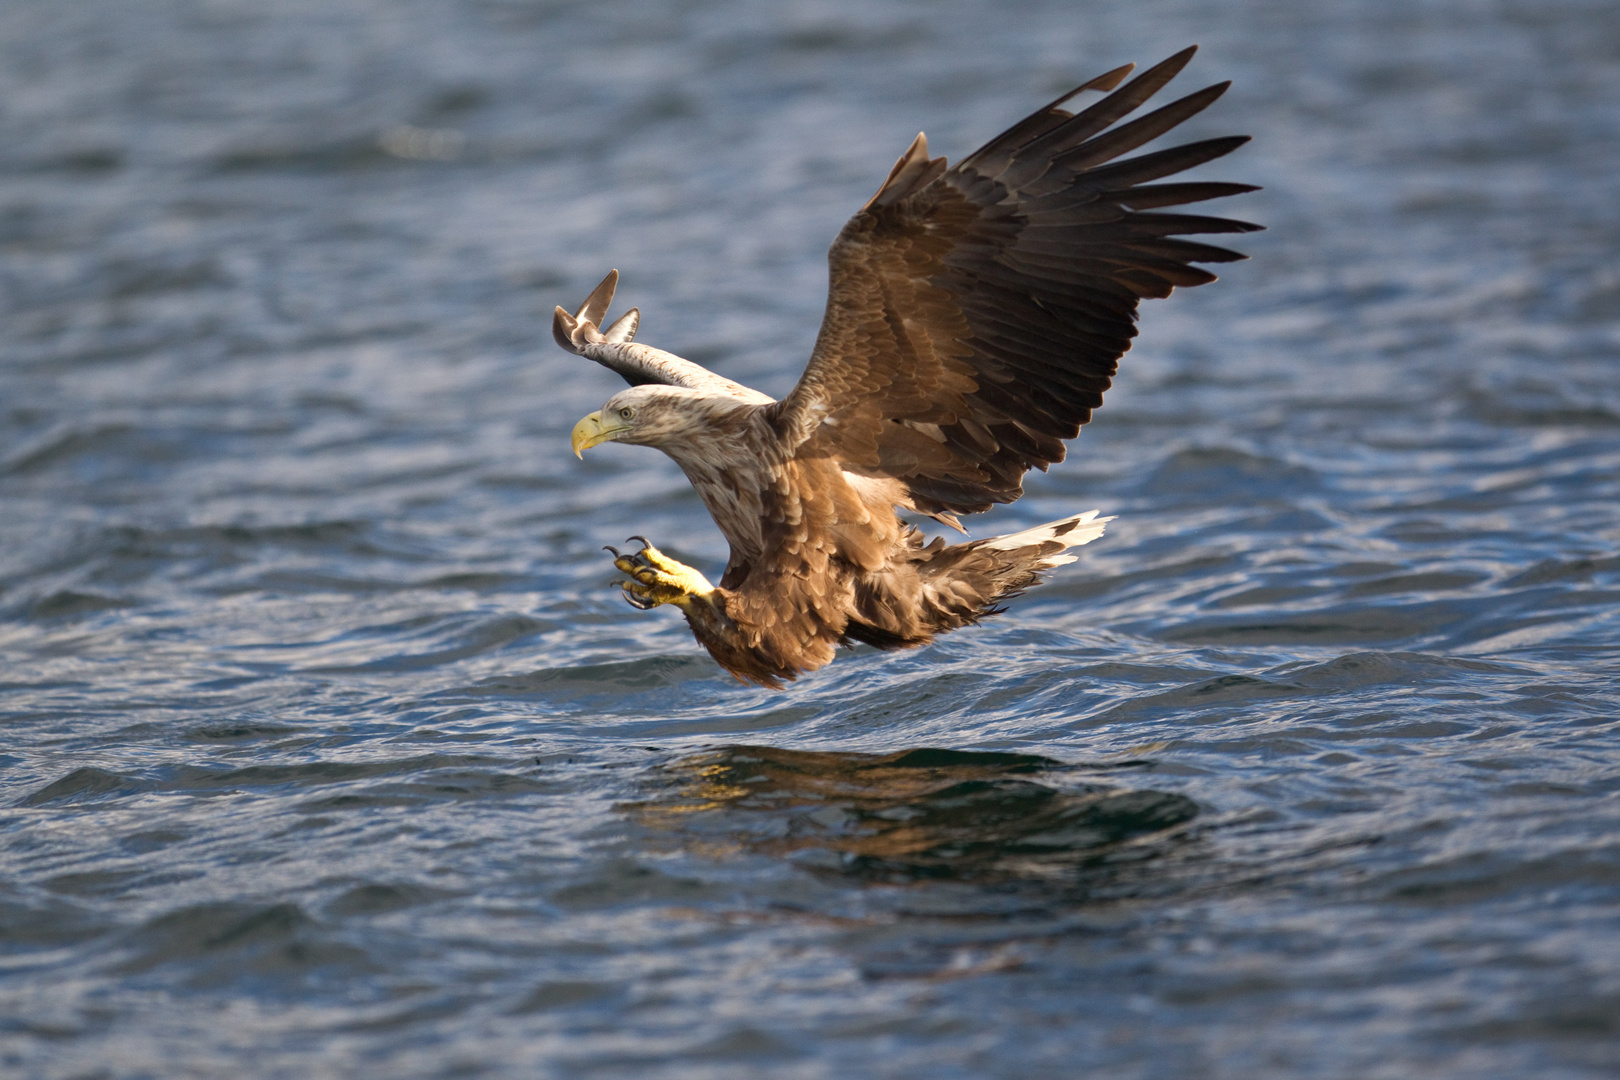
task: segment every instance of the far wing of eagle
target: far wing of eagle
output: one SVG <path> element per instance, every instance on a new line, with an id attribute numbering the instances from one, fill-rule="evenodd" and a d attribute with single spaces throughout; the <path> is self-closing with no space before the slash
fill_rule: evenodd
<path id="1" fill-rule="evenodd" d="M 1193 56 L 1188 48 L 1118 88 L 1131 66 L 1103 74 L 1014 126 L 953 167 L 930 157 L 920 134 L 878 193 L 844 228 L 830 250 L 830 296 L 815 350 L 798 386 L 774 408 L 776 425 L 795 458 L 831 458 L 853 472 L 901 479 L 925 513 L 974 512 L 1020 497 L 1024 472 L 1058 461 L 1098 405 L 1134 335 L 1137 302 L 1215 279 L 1191 263 L 1242 260 L 1237 252 L 1175 237 L 1193 234 L 1249 232 L 1261 227 L 1243 222 L 1155 210 L 1256 189 L 1234 183 L 1152 183 L 1231 152 L 1248 137 L 1218 138 L 1116 160 L 1206 108 L 1228 85 L 1215 85 L 1127 123 L 1113 126 L 1164 86 Z M 1058 106 L 1087 88 L 1114 92 L 1076 115 Z"/>
<path id="2" fill-rule="evenodd" d="M 574 314 L 556 306 L 553 321 L 553 338 L 565 350 L 594 360 L 623 377 L 631 386 L 654 384 L 688 387 L 730 396 L 750 404 L 770 404 L 771 397 L 718 375 L 686 359 L 633 341 L 640 322 L 639 310 L 634 307 L 605 328 L 601 328 L 617 287 L 618 271 L 611 269 Z"/>

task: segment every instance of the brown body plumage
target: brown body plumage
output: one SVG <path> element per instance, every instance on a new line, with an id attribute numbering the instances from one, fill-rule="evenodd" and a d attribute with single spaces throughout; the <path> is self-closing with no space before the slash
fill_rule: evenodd
<path id="1" fill-rule="evenodd" d="M 668 353 L 635 343 L 636 310 L 600 330 L 618 278 L 612 272 L 574 315 L 558 308 L 553 332 L 562 346 L 610 367 L 632 384 L 574 429 L 575 451 L 610 439 L 661 448 L 682 467 L 732 547 L 718 587 L 653 550 L 616 559 L 636 606 L 676 603 L 714 658 L 740 679 L 771 686 L 828 663 L 840 643 L 909 648 L 994 613 L 996 604 L 1038 581 L 1040 572 L 1073 559 L 1062 551 L 1102 534 L 1096 511 L 1009 536 L 947 546 L 901 521 L 897 507 L 959 527 L 954 515 L 1017 499 L 1025 471 L 1055 463 L 1097 406 L 1131 340 L 1138 301 L 1215 279 L 1191 263 L 1239 260 L 1237 253 L 1173 236 L 1253 231 L 1249 223 L 1151 210 L 1253 190 L 1237 183 L 1149 183 L 1226 154 L 1247 139 L 1214 139 L 1116 161 L 1215 101 L 1226 84 L 1200 91 L 1134 121 L 1113 126 L 1171 79 L 1193 54 L 1189 48 L 1116 90 L 1130 66 L 1102 75 L 1016 125 L 953 167 L 929 154 L 920 134 L 874 197 L 850 220 L 832 246 L 829 302 L 815 349 L 799 384 L 779 402 Z M 1115 91 L 1077 115 L 1059 107 L 1083 90 Z"/>

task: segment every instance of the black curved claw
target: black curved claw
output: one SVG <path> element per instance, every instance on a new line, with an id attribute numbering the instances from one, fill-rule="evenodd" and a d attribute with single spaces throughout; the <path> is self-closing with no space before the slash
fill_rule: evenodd
<path id="1" fill-rule="evenodd" d="M 640 541 L 643 546 L 642 550 L 644 551 L 654 546 L 644 537 L 637 535 L 629 536 L 626 542 L 633 540 Z"/>
<path id="2" fill-rule="evenodd" d="M 641 597 L 625 589 L 622 594 L 628 603 L 633 607 L 639 610 L 644 611 L 650 610 L 658 605 L 647 598 Z"/>
<path id="3" fill-rule="evenodd" d="M 610 545 L 604 545 L 603 549 L 613 554 L 617 559 L 621 554 L 618 549 Z"/>

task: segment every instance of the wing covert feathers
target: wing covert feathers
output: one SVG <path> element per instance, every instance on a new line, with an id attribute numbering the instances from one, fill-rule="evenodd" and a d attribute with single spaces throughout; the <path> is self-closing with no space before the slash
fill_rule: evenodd
<path id="1" fill-rule="evenodd" d="M 903 480 L 918 510 L 934 513 L 979 511 L 1020 496 L 1023 473 L 1057 462 L 1101 400 L 1133 338 L 1138 301 L 1216 279 L 1196 264 L 1242 260 L 1240 252 L 1179 237 L 1255 231 L 1260 226 L 1224 218 L 1153 211 L 1257 190 L 1250 185 L 1216 182 L 1151 183 L 1230 153 L 1248 137 L 1210 139 L 1122 158 L 1210 106 L 1229 84 L 1212 85 L 1131 120 L 1125 120 L 1180 72 L 1196 50 L 1190 47 L 1126 82 L 1129 65 L 1092 80 L 1003 132 L 953 167 L 929 154 L 921 134 L 901 157 L 878 192 L 847 224 L 830 249 L 830 297 L 815 350 L 799 385 L 773 410 L 778 432 L 795 457 L 830 458 L 852 473 Z M 1078 113 L 1061 107 L 1085 89 L 1108 94 Z"/>

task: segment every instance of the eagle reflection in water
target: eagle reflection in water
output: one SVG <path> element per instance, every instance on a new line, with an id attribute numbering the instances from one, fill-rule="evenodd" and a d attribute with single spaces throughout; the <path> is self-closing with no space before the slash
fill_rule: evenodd
<path id="1" fill-rule="evenodd" d="M 1122 789 L 1072 776 L 1079 768 L 1036 755 L 921 748 L 886 754 L 800 751 L 739 744 L 671 760 L 657 771 L 654 782 L 666 788 L 658 797 L 620 807 L 645 826 L 679 833 L 686 845 L 714 855 L 754 853 L 789 858 L 805 868 L 876 882 L 898 883 L 939 879 L 983 882 L 1025 879 L 1073 879 L 1078 870 L 1137 863 L 1161 853 L 1166 843 L 1184 836 L 1198 812 L 1195 802 L 1177 793 Z M 1103 769 L 1085 767 L 1092 778 Z"/>

